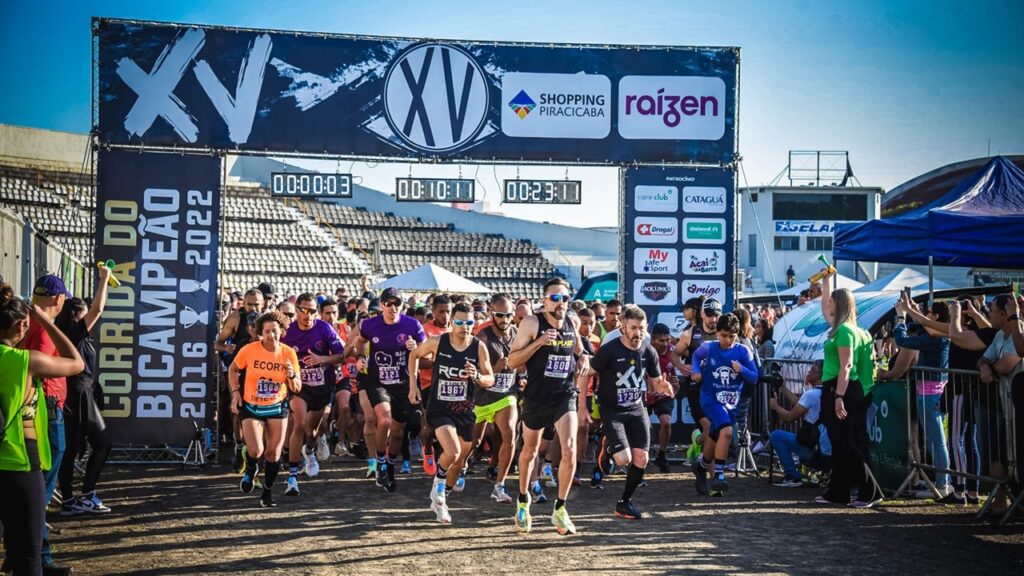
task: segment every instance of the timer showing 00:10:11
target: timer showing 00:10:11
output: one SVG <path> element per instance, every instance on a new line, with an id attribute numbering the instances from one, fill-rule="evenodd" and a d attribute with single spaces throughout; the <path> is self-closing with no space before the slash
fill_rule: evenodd
<path id="1" fill-rule="evenodd" d="M 435 202 L 468 203 L 475 202 L 475 188 L 473 179 L 401 178 L 396 178 L 396 189 L 395 200 L 401 202 Z"/>

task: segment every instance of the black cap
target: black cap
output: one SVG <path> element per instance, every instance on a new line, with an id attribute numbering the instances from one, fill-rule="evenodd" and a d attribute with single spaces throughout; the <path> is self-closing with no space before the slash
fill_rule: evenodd
<path id="1" fill-rule="evenodd" d="M 397 300 L 401 302 L 404 300 L 401 294 L 397 288 L 388 287 L 381 291 L 379 298 L 380 304 L 389 300 Z"/>
<path id="2" fill-rule="evenodd" d="M 701 298 L 697 297 L 693 297 L 686 300 L 682 308 L 685 309 L 699 310 L 701 307 Z"/>
<path id="3" fill-rule="evenodd" d="M 382 310 L 380 300 L 376 299 L 369 301 L 368 310 L 374 312 L 381 312 Z"/>
<path id="4" fill-rule="evenodd" d="M 722 304 L 718 300 L 713 298 L 710 298 L 704 301 L 703 307 L 703 311 L 708 314 L 721 315 L 723 311 Z"/>
<path id="5" fill-rule="evenodd" d="M 258 285 L 257 289 L 266 297 L 274 296 L 275 294 L 273 286 L 268 282 L 263 282 Z"/>

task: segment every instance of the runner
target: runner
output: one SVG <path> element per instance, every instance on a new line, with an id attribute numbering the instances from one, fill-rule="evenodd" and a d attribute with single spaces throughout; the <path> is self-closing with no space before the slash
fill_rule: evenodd
<path id="1" fill-rule="evenodd" d="M 423 329 L 428 339 L 452 331 L 450 320 L 452 309 L 451 301 L 448 296 L 442 294 L 432 298 L 431 310 L 434 319 L 424 322 Z M 434 476 L 436 472 L 436 457 L 434 449 L 434 434 L 427 418 L 426 411 L 421 411 L 421 424 L 419 438 L 423 456 L 423 465 L 425 473 L 430 476 Z M 418 380 L 421 390 L 425 393 L 421 396 L 429 399 L 428 391 L 432 383 L 432 367 L 434 360 L 433 356 L 425 357 L 419 359 L 420 371 Z"/>
<path id="2" fill-rule="evenodd" d="M 495 294 L 490 301 L 490 325 L 476 336 L 485 344 L 495 373 L 495 385 L 489 389 L 480 388 L 476 390 L 474 445 L 478 446 L 482 443 L 484 433 L 489 422 L 497 427 L 500 437 L 500 447 L 498 451 L 497 468 L 491 498 L 500 503 L 510 503 L 513 499 L 507 492 L 505 483 L 517 443 L 516 430 L 518 418 L 518 391 L 516 371 L 508 367 L 508 357 L 518 330 L 513 326 L 514 309 L 511 301 L 506 294 Z M 492 440 L 491 451 L 495 451 L 495 444 Z"/>
<path id="3" fill-rule="evenodd" d="M 596 330 L 603 342 L 606 338 L 608 333 L 620 328 L 620 318 L 622 311 L 622 304 L 619 300 L 613 299 L 608 302 L 604 308 L 604 318 L 598 318 Z"/>
<path id="4" fill-rule="evenodd" d="M 231 409 L 233 413 L 240 414 L 247 450 L 246 466 L 240 485 L 241 492 L 247 494 L 252 492 L 260 458 L 265 456 L 266 460 L 261 506 L 274 507 L 271 490 L 280 468 L 281 452 L 284 444 L 286 423 L 289 414 L 288 393 L 298 394 L 301 390 L 300 367 L 295 350 L 279 342 L 286 322 L 278 312 L 268 312 L 259 317 L 255 324 L 255 331 L 260 337 L 259 341 L 249 343 L 238 352 L 229 369 L 228 377 L 232 398 Z M 246 370 L 243 391 L 239 382 L 239 372 Z"/>
<path id="5" fill-rule="evenodd" d="M 526 317 L 522 320 L 507 363 L 511 369 L 527 368 L 528 383 L 524 391 L 523 422 L 523 445 L 519 465 L 520 487 L 515 524 L 521 532 L 530 532 L 531 526 L 529 484 L 542 434 L 546 427 L 553 426 L 562 445 L 557 498 L 551 520 L 560 535 L 573 534 L 576 530 L 565 508 L 576 464 L 577 402 L 578 391 L 574 382 L 574 371 L 578 368 L 580 373 L 588 373 L 588 357 L 584 355 L 577 322 L 565 319 L 570 296 L 568 282 L 561 278 L 554 278 L 545 283 L 543 309 L 540 315 Z"/>
<path id="6" fill-rule="evenodd" d="M 650 421 L 644 405 L 645 391 L 650 389 L 669 398 L 673 395 L 672 388 L 662 375 L 657 353 L 651 345 L 644 343 L 647 327 L 646 312 L 634 305 L 627 305 L 622 310 L 622 336 L 614 341 L 606 342 L 591 360 L 590 367 L 598 376 L 596 396 L 601 409 L 605 438 L 605 450 L 619 467 L 628 467 L 624 491 L 615 508 L 615 515 L 626 519 L 639 519 L 643 516 L 631 500 L 633 493 L 643 480 L 644 469 L 648 462 L 648 450 L 650 442 Z M 589 422 L 589 414 L 581 409 L 581 419 Z"/>
<path id="7" fill-rule="evenodd" d="M 353 411 L 362 415 L 362 425 L 363 439 L 367 449 L 367 465 L 366 478 L 375 478 L 377 473 L 376 438 L 376 419 L 373 408 L 367 393 L 369 343 L 358 337 L 363 323 L 371 317 L 368 312 L 356 312 L 357 322 L 351 333 L 351 339 L 346 345 L 346 357 L 355 357 L 358 370 L 355 379 L 356 402 L 353 403 Z"/>
<path id="8" fill-rule="evenodd" d="M 671 386 L 673 395 L 663 395 L 649 389 L 645 400 L 649 413 L 658 417 L 658 452 L 655 460 L 660 472 L 667 473 L 670 469 L 667 459 L 667 447 L 671 438 L 672 426 L 673 398 L 679 390 L 679 381 L 676 375 L 671 355 L 671 336 L 669 326 L 660 323 L 653 326 L 651 344 L 658 355 L 659 365 L 662 373 Z"/>
<path id="9" fill-rule="evenodd" d="M 714 338 L 717 321 L 722 312 L 722 305 L 714 298 L 706 300 L 702 297 L 688 299 L 683 306 L 684 317 L 689 322 L 689 326 L 681 335 L 672 353 L 675 366 L 683 377 L 681 388 L 685 391 L 687 403 L 694 422 L 699 424 L 701 432 L 699 443 L 703 445 L 710 424 L 701 407 L 700 394 L 700 384 L 691 378 L 693 370 L 690 362 L 694 353 L 707 338 Z"/>
<path id="10" fill-rule="evenodd" d="M 495 381 L 485 345 L 472 335 L 473 321 L 471 308 L 462 302 L 454 306 L 454 327 L 451 333 L 432 337 L 423 345 L 412 351 L 409 357 L 409 380 L 415 379 L 421 358 L 430 355 L 434 357 L 432 386 L 428 389 L 427 418 L 442 448 L 430 495 L 432 509 L 440 523 L 451 523 L 451 518 L 447 503 L 447 497 L 455 487 L 458 475 L 471 451 L 473 442 L 474 408 L 474 388 L 488 388 L 493 386 Z M 412 405 L 419 405 L 421 401 L 420 390 L 415 386 L 409 386 L 409 400 Z"/>
<path id="11" fill-rule="evenodd" d="M 319 474 L 319 464 L 314 453 L 324 410 L 328 405 L 334 390 L 333 381 L 328 384 L 325 372 L 344 360 L 344 346 L 333 327 L 326 322 L 316 317 L 317 310 L 313 293 L 303 293 L 297 297 L 295 307 L 298 317 L 288 328 L 281 341 L 294 349 L 302 358 L 301 378 L 303 383 L 301 392 L 292 396 L 289 403 L 293 422 L 288 442 L 289 472 L 285 496 L 299 496 L 298 482 L 299 456 L 303 458 L 306 475 L 312 478 Z"/>
<path id="12" fill-rule="evenodd" d="M 380 294 L 379 305 L 384 309 L 381 315 L 367 319 L 362 323 L 358 334 L 352 336 L 355 349 L 369 343 L 369 348 L 365 389 L 367 400 L 376 421 L 377 484 L 394 493 L 397 486 L 394 479 L 393 457 L 400 452 L 405 424 L 411 407 L 408 403 L 410 382 L 408 378 L 407 363 L 409 352 L 426 339 L 421 325 L 414 319 L 401 313 L 402 297 L 395 288 L 387 288 Z"/>

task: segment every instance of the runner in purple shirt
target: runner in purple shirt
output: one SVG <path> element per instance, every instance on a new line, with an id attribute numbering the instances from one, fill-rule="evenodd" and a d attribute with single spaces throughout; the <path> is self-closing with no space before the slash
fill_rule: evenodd
<path id="1" fill-rule="evenodd" d="M 344 359 L 344 345 L 333 327 L 316 317 L 317 309 L 314 294 L 303 293 L 296 300 L 297 317 L 280 341 L 294 348 L 300 360 L 302 387 L 299 393 L 293 396 L 290 401 L 291 416 L 293 424 L 288 442 L 289 475 L 285 495 L 296 497 L 299 493 L 297 480 L 299 468 L 298 457 L 302 455 L 307 476 L 314 477 L 319 474 L 319 464 L 314 452 L 324 411 L 333 397 L 333 386 L 326 385 L 325 376 L 326 366 L 340 364 Z M 325 443 L 324 448 L 330 455 Z"/>
<path id="2" fill-rule="evenodd" d="M 369 343 L 365 391 L 373 409 L 376 422 L 377 474 L 376 483 L 390 492 L 395 492 L 393 456 L 400 453 L 405 425 L 413 410 L 409 400 L 409 387 L 408 362 L 409 352 L 427 339 L 423 329 L 418 321 L 401 313 L 403 299 L 400 293 L 391 287 L 382 291 L 379 300 L 382 311 L 381 315 L 364 320 L 360 326 L 359 334 L 349 346 L 358 349 Z"/>

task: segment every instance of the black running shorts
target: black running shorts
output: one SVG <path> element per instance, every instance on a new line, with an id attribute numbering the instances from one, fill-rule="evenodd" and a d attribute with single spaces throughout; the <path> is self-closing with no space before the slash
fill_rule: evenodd
<path id="1" fill-rule="evenodd" d="M 602 407 L 602 426 L 606 441 L 606 454 L 613 455 L 628 449 L 637 449 L 648 450 L 650 443 L 650 421 L 646 410 L 639 408 L 626 412 L 615 412 L 607 413 Z"/>
<path id="2" fill-rule="evenodd" d="M 408 416 L 411 411 L 411 406 L 409 402 L 407 386 L 395 385 L 397 386 L 384 386 L 368 382 L 365 389 L 367 393 L 371 406 L 375 407 L 382 403 L 390 403 L 392 420 L 403 424 L 408 421 Z"/>
<path id="3" fill-rule="evenodd" d="M 332 400 L 332 387 L 327 385 L 315 386 L 306 386 L 304 385 L 295 397 L 305 401 L 307 411 L 314 412 L 323 411 Z"/>
<path id="4" fill-rule="evenodd" d="M 474 437 L 475 417 L 474 413 L 470 413 L 465 415 L 428 415 L 427 420 L 430 427 L 436 430 L 442 426 L 453 426 L 459 438 L 466 442 L 472 442 Z"/>
<path id="5" fill-rule="evenodd" d="M 666 397 L 659 400 L 653 404 L 648 406 L 649 413 L 659 416 L 664 415 L 671 415 L 674 407 L 674 399 Z"/>
<path id="6" fill-rule="evenodd" d="M 577 395 L 574 391 L 561 395 L 549 397 L 543 401 L 529 400 L 524 400 L 521 412 L 521 418 L 523 425 L 532 430 L 540 430 L 550 426 L 552 429 L 557 421 L 566 414 L 577 410 Z"/>

